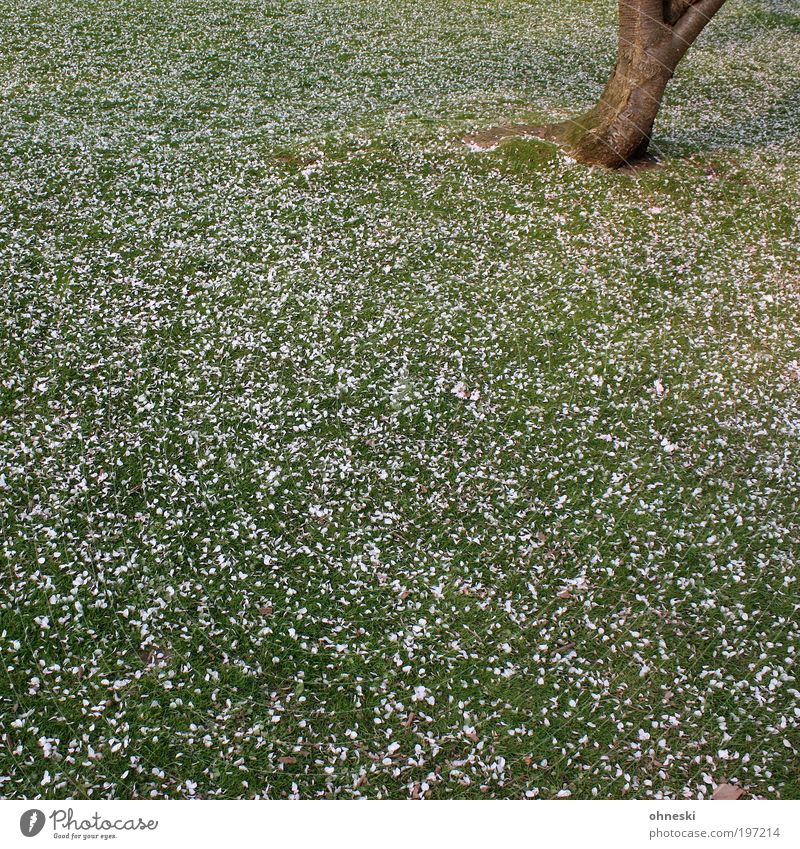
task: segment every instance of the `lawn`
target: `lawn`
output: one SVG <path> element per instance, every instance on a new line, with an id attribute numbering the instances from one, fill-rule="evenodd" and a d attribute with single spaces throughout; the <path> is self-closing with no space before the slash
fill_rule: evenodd
<path id="1" fill-rule="evenodd" d="M 655 136 L 663 167 L 631 175 L 586 169 L 541 142 L 516 140 L 491 151 L 473 152 L 462 137 L 501 122 L 559 120 L 592 104 L 614 59 L 615 3 L 489 0 L 0 0 L 0 735 L 0 796 L 7 798 L 352 798 L 702 798 L 723 780 L 741 784 L 752 798 L 800 798 L 798 562 L 800 558 L 800 99 L 800 5 L 792 0 L 731 0 L 676 73 Z"/>

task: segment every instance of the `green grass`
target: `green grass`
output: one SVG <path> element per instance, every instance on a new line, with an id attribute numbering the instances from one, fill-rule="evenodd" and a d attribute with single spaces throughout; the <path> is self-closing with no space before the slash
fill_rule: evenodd
<path id="1" fill-rule="evenodd" d="M 506 120 L 528 122 L 577 113 L 596 97 L 614 53 L 613 4 L 498 0 L 369 2 L 352 0 L 112 0 L 0 2 L 0 560 L 3 569 L 0 795 L 9 798 L 319 797 L 425 798 L 698 798 L 729 779 L 759 798 L 798 798 L 797 565 L 800 548 L 800 393 L 796 69 L 800 49 L 796 3 L 731 1 L 676 75 L 656 131 L 663 168 L 630 176 L 584 169 L 538 141 L 514 141 L 491 152 L 471 153 L 461 136 Z"/>

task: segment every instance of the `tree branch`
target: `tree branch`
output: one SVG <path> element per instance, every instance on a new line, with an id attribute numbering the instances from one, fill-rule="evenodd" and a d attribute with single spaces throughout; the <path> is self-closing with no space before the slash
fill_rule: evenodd
<path id="1" fill-rule="evenodd" d="M 727 0 L 687 0 L 667 0 L 672 5 L 684 4 L 685 6 L 680 16 L 673 25 L 673 33 L 687 48 L 692 44 L 712 18 L 724 4 Z"/>

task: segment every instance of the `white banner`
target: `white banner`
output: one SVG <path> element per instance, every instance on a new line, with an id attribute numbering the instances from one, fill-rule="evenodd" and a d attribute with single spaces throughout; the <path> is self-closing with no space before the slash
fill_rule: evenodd
<path id="1" fill-rule="evenodd" d="M 240 801 L 0 801 L 0 847 L 25 847 L 85 844 L 176 849 L 189 846 L 260 847 L 353 847 L 373 845 L 386 849 L 445 847 L 578 847 L 629 849 L 648 847 L 793 847 L 800 847 L 800 802 L 754 801 L 723 802 L 595 801 L 428 801 L 341 802 L 321 801 Z"/>

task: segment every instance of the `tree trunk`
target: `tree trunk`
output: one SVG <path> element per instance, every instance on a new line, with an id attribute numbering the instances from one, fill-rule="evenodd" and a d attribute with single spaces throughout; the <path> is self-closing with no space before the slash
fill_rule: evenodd
<path id="1" fill-rule="evenodd" d="M 726 0 L 619 0 L 619 21 L 618 54 L 616 64 L 598 104 L 584 115 L 547 128 L 542 135 L 562 143 L 575 159 L 588 164 L 616 168 L 631 164 L 646 154 L 655 120 L 667 85 L 681 59 L 714 14 L 721 8 Z"/>

